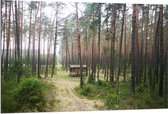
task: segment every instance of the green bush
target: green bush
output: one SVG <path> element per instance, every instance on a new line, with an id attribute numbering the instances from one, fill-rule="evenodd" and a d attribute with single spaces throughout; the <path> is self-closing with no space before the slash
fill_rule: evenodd
<path id="1" fill-rule="evenodd" d="M 20 107 L 19 111 L 27 112 L 28 111 L 43 111 L 43 107 L 45 106 L 44 95 L 44 91 L 45 87 L 44 83 L 40 80 L 35 78 L 28 78 L 26 79 L 25 79 L 19 84 L 17 88 L 15 88 L 13 92 L 13 96 L 16 101 L 18 105 L 18 107 Z"/>
<path id="2" fill-rule="evenodd" d="M 145 102 L 148 103 L 150 103 L 151 99 L 152 99 L 150 94 L 150 90 L 148 86 L 146 85 L 148 84 L 142 84 L 137 87 L 137 91 Z"/>
<path id="3" fill-rule="evenodd" d="M 105 104 L 109 110 L 113 105 L 118 104 L 119 104 L 120 100 L 119 94 L 118 96 L 116 93 L 112 93 L 108 95 L 105 100 Z"/>
<path id="4" fill-rule="evenodd" d="M 88 83 L 93 84 L 96 82 L 94 81 L 92 76 L 90 74 L 88 78 Z"/>
<path id="5" fill-rule="evenodd" d="M 80 94 L 83 95 L 87 96 L 91 91 L 92 93 L 91 86 L 89 84 L 85 84 L 83 87 L 83 88 L 80 89 Z"/>
<path id="6" fill-rule="evenodd" d="M 107 87 L 107 82 L 105 81 L 99 80 L 99 86 L 103 87 Z"/>
<path id="7" fill-rule="evenodd" d="M 32 76 L 31 69 L 31 67 L 23 66 L 24 61 L 20 60 L 15 60 L 13 65 L 12 65 L 10 69 L 10 74 L 12 75 L 16 75 L 14 76 L 18 75 L 16 74 L 20 72 L 22 76 L 27 76 L 25 77 Z"/>

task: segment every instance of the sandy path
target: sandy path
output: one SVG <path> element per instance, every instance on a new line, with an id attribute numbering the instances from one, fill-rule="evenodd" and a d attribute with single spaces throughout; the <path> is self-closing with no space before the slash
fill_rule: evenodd
<path id="1" fill-rule="evenodd" d="M 54 100 L 57 107 L 53 108 L 52 111 L 87 111 L 100 110 L 99 108 L 103 107 L 103 103 L 101 101 L 95 100 L 89 100 L 85 98 L 82 98 L 76 95 L 75 92 L 74 88 L 78 86 L 79 86 L 79 77 L 69 77 L 67 73 L 63 72 L 65 73 L 60 72 L 62 73 L 58 73 L 59 76 L 54 78 L 48 78 L 46 81 L 51 84 L 55 86 L 57 89 L 55 91 Z"/>

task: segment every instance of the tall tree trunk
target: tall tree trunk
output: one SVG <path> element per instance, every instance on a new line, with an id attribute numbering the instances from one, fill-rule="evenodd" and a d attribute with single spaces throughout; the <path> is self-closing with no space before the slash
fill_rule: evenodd
<path id="1" fill-rule="evenodd" d="M 83 82 L 82 69 L 82 64 L 81 55 L 81 51 L 80 38 L 80 26 L 78 14 L 78 3 L 76 3 L 76 14 L 77 24 L 78 38 L 78 55 L 80 66 L 80 85 L 81 89 L 83 86 Z"/>
<path id="2" fill-rule="evenodd" d="M 144 83 L 146 83 L 146 77 L 147 63 L 147 50 L 148 46 L 147 48 L 148 44 L 147 46 L 148 42 L 148 28 L 149 14 L 149 5 L 145 7 L 145 55 L 144 68 Z"/>
<path id="3" fill-rule="evenodd" d="M 121 32 L 120 43 L 119 50 L 119 54 L 118 67 L 118 71 L 116 81 L 116 93 L 118 96 L 119 88 L 119 79 L 120 71 L 120 67 L 122 54 L 121 50 L 122 52 L 122 48 L 123 34 L 124 21 L 124 17 L 126 9 L 126 4 L 124 4 L 123 16 L 122 19 Z"/>
<path id="4" fill-rule="evenodd" d="M 130 91 L 132 96 L 133 95 L 135 94 L 135 63 L 136 65 L 135 60 L 135 46 L 136 32 L 136 16 L 137 8 L 136 10 L 137 6 L 136 4 L 133 4 L 133 8 L 132 23 L 132 35 L 131 50 L 131 63 L 132 61 L 131 66 L 131 91 Z"/>
<path id="5" fill-rule="evenodd" d="M 20 39 L 19 36 L 20 38 L 19 33 L 18 18 L 18 14 L 17 9 L 18 11 L 17 6 L 17 1 L 15 1 L 15 16 L 16 28 L 16 32 L 17 46 L 17 60 L 20 61 Z M 21 73 L 19 70 L 18 72 L 17 75 L 18 73 L 17 79 L 18 84 L 20 81 Z"/>
<path id="6" fill-rule="evenodd" d="M 30 6 L 30 16 L 29 29 L 29 34 L 28 47 L 28 52 L 27 57 L 28 61 L 27 59 L 27 65 L 30 65 L 30 46 L 31 40 L 32 26 L 32 8 Z"/>
<path id="7" fill-rule="evenodd" d="M 49 55 L 51 47 L 51 40 L 52 42 L 51 38 L 53 35 L 53 27 L 55 20 L 55 16 L 54 19 L 52 23 L 52 26 L 50 27 L 50 31 L 48 39 L 48 43 L 47 47 L 48 45 L 47 52 L 47 57 L 46 61 L 45 74 L 45 78 L 48 77 L 48 69 L 49 59 Z M 51 19 L 52 19 L 52 12 L 51 14 Z M 51 21 L 51 20 L 50 20 L 50 21 Z"/>
<path id="8" fill-rule="evenodd" d="M 38 48 L 38 78 L 40 78 L 40 71 L 41 63 L 40 50 L 41 37 L 42 25 L 42 0 L 40 3 L 40 17 L 39 30 L 39 35 Z"/>
<path id="9" fill-rule="evenodd" d="M 154 46 L 153 57 L 154 58 L 153 61 L 154 68 L 153 72 L 154 74 L 152 84 L 152 91 L 154 91 L 155 87 L 155 85 L 158 81 L 158 64 L 159 58 L 158 57 L 159 51 L 159 47 L 158 42 L 160 41 L 158 41 L 159 27 L 159 20 L 158 18 L 157 24 L 155 24 L 153 25 L 156 27 L 155 32 Z M 156 8 L 155 11 L 155 22 L 156 23 L 157 10 Z M 155 7 L 157 8 L 157 6 Z"/>
<path id="10" fill-rule="evenodd" d="M 99 3 L 99 10 L 98 8 L 99 12 L 99 17 L 98 15 L 99 25 L 98 38 L 98 70 L 97 79 L 99 85 L 99 78 L 100 64 L 100 39 L 101 35 L 100 37 L 101 33 L 100 34 L 101 30 L 101 3 Z"/>
<path id="11" fill-rule="evenodd" d="M 36 32 L 36 21 L 38 20 L 36 20 L 39 9 L 39 3 L 38 6 L 36 7 L 38 7 L 36 11 L 35 12 L 34 24 L 34 28 L 33 41 L 33 51 L 32 64 L 32 73 L 34 77 L 36 74 L 36 61 L 35 50 L 35 46 Z"/>
<path id="12" fill-rule="evenodd" d="M 142 66 L 144 66 L 143 62 L 144 64 L 143 60 L 144 56 L 144 29 L 143 31 L 144 25 L 144 4 L 142 7 L 142 16 L 141 29 L 141 46 L 140 59 L 140 69 L 139 80 L 139 84 L 141 84 L 141 77 L 143 77 L 144 72 L 143 74 L 144 69 L 143 71 L 144 67 Z"/>
<path id="13" fill-rule="evenodd" d="M 22 42 L 23 38 L 23 1 L 19 1 L 20 9 L 19 7 L 20 11 L 20 16 L 21 14 L 20 19 L 20 46 L 21 50 L 20 48 L 20 54 L 22 60 L 22 46 L 23 42 L 22 44 L 23 40 Z"/>
<path id="14" fill-rule="evenodd" d="M 112 20 L 111 24 L 112 22 L 111 27 L 111 35 L 112 33 L 111 42 L 111 50 L 110 65 L 110 82 L 113 82 L 114 80 L 114 67 L 115 61 L 114 63 L 114 58 L 115 52 L 114 54 L 115 46 L 115 33 L 116 29 L 115 31 L 116 27 L 115 29 L 116 17 L 116 4 L 112 4 Z"/>
<path id="15" fill-rule="evenodd" d="M 125 14 L 125 26 L 124 24 L 125 28 L 124 43 L 124 72 L 123 70 L 124 83 L 126 80 L 126 75 L 127 61 L 127 49 L 126 45 L 127 43 L 127 39 L 125 38 L 127 38 L 126 34 L 127 36 L 127 29 L 126 31 L 127 27 L 126 23 L 127 25 L 126 21 L 127 22 L 126 18 L 127 20 L 126 16 L 126 12 Z M 125 6 L 126 8 L 126 5 Z"/>
<path id="16" fill-rule="evenodd" d="M 85 42 L 86 40 L 86 47 L 85 45 L 86 51 L 86 67 L 87 67 L 86 71 L 86 75 L 88 75 L 88 27 L 86 27 L 86 37 Z"/>
<path id="17" fill-rule="evenodd" d="M 56 57 L 56 52 L 57 38 L 57 34 L 58 20 L 58 12 L 59 4 L 57 3 L 56 15 L 56 19 L 55 32 L 54 46 L 53 62 L 52 71 L 51 76 L 52 78 L 55 72 L 55 64 L 57 64 Z"/>
<path id="18" fill-rule="evenodd" d="M 4 73 L 4 79 L 7 80 L 8 78 L 8 59 L 9 51 L 10 37 L 10 23 L 11 19 L 10 21 L 11 15 L 11 2 L 7 2 L 9 3 L 9 8 L 7 16 L 8 14 L 7 18 L 8 16 L 7 21 L 7 25 L 6 29 L 7 27 L 6 32 L 6 44 L 7 48 L 6 46 L 7 50 L 6 48 L 6 54 L 5 67 L 5 73 L 4 71 L 5 75 Z"/>
<path id="19" fill-rule="evenodd" d="M 6 30 L 7 16 L 7 1 L 5 1 L 5 17 L 3 27 L 4 27 L 3 38 L 3 48 L 2 52 L 1 65 L 1 70 L 3 66 L 4 68 L 4 56 L 5 42 L 5 36 Z"/>
<path id="20" fill-rule="evenodd" d="M 93 34 L 92 32 L 93 36 L 92 41 L 92 64 L 91 68 L 92 66 L 91 70 L 92 68 L 91 76 L 91 80 L 94 80 L 94 72 L 95 74 L 94 69 L 94 64 L 95 66 L 94 61 L 95 61 L 94 58 L 95 60 L 94 55 L 95 54 L 94 51 L 95 45 L 94 47 L 95 43 L 95 26 L 93 22 L 92 24 L 93 28 L 92 29 Z M 96 21 L 95 20 L 95 15 L 93 11 L 92 16 L 92 22 Z"/>
<path id="21" fill-rule="evenodd" d="M 160 5 L 160 9 L 159 16 L 160 20 L 159 18 L 160 22 L 159 20 L 159 33 L 160 33 L 159 37 L 160 41 L 159 40 L 160 46 L 160 71 L 159 86 L 159 96 L 163 97 L 163 82 L 164 68 L 164 63 L 163 52 L 164 54 L 163 45 L 163 5 Z"/>

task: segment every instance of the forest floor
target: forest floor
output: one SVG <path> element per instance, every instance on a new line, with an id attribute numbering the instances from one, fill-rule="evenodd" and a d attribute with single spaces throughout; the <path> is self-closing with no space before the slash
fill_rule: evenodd
<path id="1" fill-rule="evenodd" d="M 103 109 L 104 105 L 104 103 L 102 101 L 98 100 L 90 100 L 84 97 L 81 97 L 75 93 L 75 88 L 80 86 L 79 85 L 80 79 L 81 78 L 72 76 L 74 77 L 69 76 L 69 73 L 65 71 L 59 71 L 56 73 L 58 74 L 53 77 L 55 78 L 48 78 L 43 81 L 45 81 L 49 84 L 53 85 L 55 89 L 53 89 L 53 91 L 50 95 L 48 99 L 50 99 L 50 104 L 54 105 L 48 111 L 52 112 L 61 111 L 93 111 Z"/>

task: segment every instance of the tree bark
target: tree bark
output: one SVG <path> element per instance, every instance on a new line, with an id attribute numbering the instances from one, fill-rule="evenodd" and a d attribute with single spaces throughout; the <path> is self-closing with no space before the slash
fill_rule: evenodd
<path id="1" fill-rule="evenodd" d="M 38 20 L 36 20 L 39 9 L 39 3 L 38 6 L 36 7 L 38 7 L 35 12 L 34 24 L 34 28 L 33 41 L 33 51 L 32 64 L 32 73 L 34 77 L 36 74 L 36 60 L 35 56 L 36 58 L 35 53 L 35 46 L 36 32 L 36 21 Z"/>
<path id="2" fill-rule="evenodd" d="M 19 33 L 18 18 L 18 14 L 17 9 L 18 11 L 17 6 L 17 1 L 15 1 L 15 16 L 16 28 L 16 32 L 17 46 L 17 60 L 20 61 L 20 39 L 19 36 L 20 38 Z M 18 74 L 17 79 L 18 84 L 20 82 L 21 72 L 20 71 L 16 74 Z"/>
<path id="3" fill-rule="evenodd" d="M 114 58 L 115 52 L 114 54 L 115 46 L 115 33 L 116 29 L 115 31 L 116 27 L 115 29 L 116 17 L 116 4 L 113 4 L 112 7 L 112 20 L 111 24 L 112 22 L 111 27 L 111 36 L 112 34 L 111 41 L 111 49 L 110 64 L 110 82 L 113 82 L 114 80 L 114 67 L 115 61 L 114 63 Z"/>
<path id="4" fill-rule="evenodd" d="M 133 95 L 135 94 L 135 63 L 136 65 L 135 60 L 135 45 L 136 33 L 135 35 L 136 31 L 136 14 L 137 8 L 136 10 L 137 5 L 135 4 L 133 4 L 133 8 L 132 23 L 132 35 L 131 50 L 131 63 L 132 61 L 131 66 L 131 92 L 130 90 L 132 96 Z"/>
<path id="5" fill-rule="evenodd" d="M 40 17 L 39 30 L 39 35 L 38 48 L 38 78 L 40 78 L 40 71 L 41 63 L 40 50 L 41 37 L 42 25 L 42 0 L 40 3 Z"/>
<path id="6" fill-rule="evenodd" d="M 82 65 L 81 52 L 80 38 L 80 27 L 79 23 L 78 10 L 78 3 L 76 3 L 76 14 L 77 24 L 78 38 L 78 55 L 80 66 L 80 85 L 81 89 L 83 86 L 83 82 L 82 69 Z"/>
<path id="7" fill-rule="evenodd" d="M 30 65 L 30 46 L 31 40 L 31 36 L 32 30 L 31 32 L 32 28 L 32 8 L 30 6 L 30 16 L 29 29 L 29 35 L 28 48 L 28 52 L 27 56 L 28 60 L 27 61 L 27 65 Z"/>
<path id="8" fill-rule="evenodd" d="M 99 17 L 98 18 L 99 22 L 99 26 L 98 37 L 98 70 L 97 79 L 99 85 L 99 79 L 100 65 L 100 39 L 101 35 L 100 37 L 101 33 L 101 3 L 99 3 L 99 10 L 98 8 L 99 12 Z"/>
<path id="9" fill-rule="evenodd" d="M 8 78 L 8 64 L 9 64 L 8 60 L 9 56 L 8 58 L 9 54 L 9 50 L 10 38 L 10 24 L 11 18 L 10 20 L 11 16 L 11 2 L 7 2 L 9 3 L 9 8 L 7 16 L 8 17 L 7 20 L 6 26 L 7 24 L 6 31 L 6 47 L 7 45 L 6 49 L 7 47 L 6 51 L 6 55 L 5 66 L 4 79 L 7 80 Z"/>
<path id="10" fill-rule="evenodd" d="M 116 81 L 116 93 L 118 96 L 119 88 L 119 79 L 120 71 L 120 67 L 122 54 L 121 50 L 122 52 L 122 48 L 123 34 L 124 20 L 125 13 L 126 9 L 126 4 L 124 4 L 123 16 L 122 19 L 121 32 L 120 43 L 119 50 L 119 54 L 118 67 L 118 71 Z"/>
<path id="11" fill-rule="evenodd" d="M 56 15 L 56 19 L 55 32 L 54 46 L 53 62 L 52 71 L 51 77 L 53 77 L 53 76 L 55 72 L 55 64 L 57 64 L 56 57 L 56 52 L 57 38 L 57 34 L 58 20 L 58 12 L 59 4 L 57 3 Z"/>
<path id="12" fill-rule="evenodd" d="M 164 53 L 163 46 L 163 5 L 160 5 L 160 9 L 159 16 L 160 20 L 159 18 L 160 22 L 159 20 L 159 29 L 160 33 L 159 37 L 160 41 L 159 40 L 160 46 L 160 72 L 159 87 L 159 96 L 163 97 L 163 82 L 164 68 L 164 63 L 163 59 L 164 61 L 163 54 Z"/>

